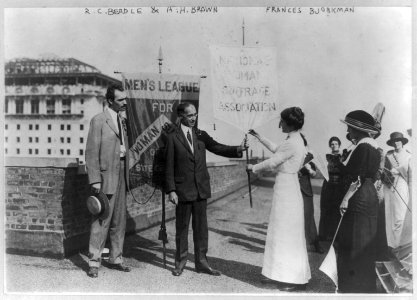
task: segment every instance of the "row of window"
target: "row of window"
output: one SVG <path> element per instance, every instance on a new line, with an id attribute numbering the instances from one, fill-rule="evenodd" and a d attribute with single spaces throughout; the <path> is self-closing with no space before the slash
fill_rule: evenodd
<path id="1" fill-rule="evenodd" d="M 29 137 L 28 139 L 29 143 L 39 143 L 39 137 Z M 18 143 L 22 142 L 21 141 L 20 137 L 16 137 L 16 142 Z M 65 138 L 63 137 L 61 137 L 60 140 L 61 143 L 65 143 Z M 83 137 L 79 137 L 81 138 L 79 139 L 81 144 L 84 143 L 84 139 Z M 50 137 L 48 137 L 48 143 L 52 143 L 52 138 Z M 71 138 L 69 137 L 67 137 L 67 143 L 71 143 Z M 5 137 L 5 142 L 8 143 L 8 137 Z"/>
<path id="2" fill-rule="evenodd" d="M 31 130 L 39 130 L 39 124 L 29 124 L 28 129 Z M 48 130 L 52 130 L 52 124 L 48 124 L 47 126 Z M 20 130 L 21 128 L 21 124 L 17 124 L 16 126 L 17 130 Z M 61 124 L 60 127 L 61 130 L 65 130 L 65 125 L 63 124 Z M 80 124 L 79 128 L 80 130 L 84 130 L 84 125 L 82 124 Z M 67 130 L 71 130 L 71 125 L 69 124 L 66 125 Z M 5 124 L 5 129 L 8 130 L 8 124 Z"/>
<path id="3" fill-rule="evenodd" d="M 35 154 L 36 155 L 40 154 L 39 153 L 39 149 L 35 149 L 29 148 L 28 150 L 28 154 L 31 155 Z M 65 149 L 60 149 L 60 153 L 61 155 L 65 155 Z M 66 149 L 66 153 L 67 155 L 71 155 L 71 149 Z M 84 151 L 83 149 L 79 149 L 79 155 L 84 155 Z M 52 149 L 47 149 L 47 154 L 50 155 L 52 154 Z M 16 154 L 21 154 L 21 152 L 19 148 L 16 149 Z M 8 150 L 9 149 L 5 148 L 5 154 L 8 154 Z"/>
<path id="4" fill-rule="evenodd" d="M 49 114 L 55 114 L 55 107 L 57 100 L 53 99 L 50 99 L 46 100 L 46 113 Z M 71 114 L 71 99 L 62 99 L 62 114 Z M 24 112 L 24 99 L 18 99 L 16 100 L 15 101 L 15 113 L 18 114 L 23 114 Z M 39 114 L 39 108 L 40 100 L 38 99 L 32 99 L 31 101 L 30 99 L 31 114 Z M 5 104 L 5 113 L 9 113 L 9 101 L 10 100 L 6 99 Z M 81 104 L 83 104 L 85 100 L 81 99 Z"/>

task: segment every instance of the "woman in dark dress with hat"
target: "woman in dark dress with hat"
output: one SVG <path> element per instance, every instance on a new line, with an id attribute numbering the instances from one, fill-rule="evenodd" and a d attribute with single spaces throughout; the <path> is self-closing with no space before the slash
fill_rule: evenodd
<path id="1" fill-rule="evenodd" d="M 324 180 L 321 191 L 320 202 L 319 236 L 321 240 L 332 240 L 339 222 L 340 218 L 339 208 L 343 197 L 343 190 L 340 171 L 340 167 L 342 159 L 342 154 L 340 150 L 341 142 L 339 138 L 335 136 L 330 138 L 328 143 L 331 150 L 331 154 L 326 154 L 327 166 L 329 174 L 329 180 Z"/>
<path id="2" fill-rule="evenodd" d="M 350 136 L 356 143 L 356 147 L 349 155 L 341 168 L 345 190 L 349 189 L 350 185 L 360 180 L 360 186 L 350 199 L 344 198 L 340 206 L 340 211 L 343 216 L 337 238 L 337 254 L 338 284 L 339 292 L 346 293 L 376 293 L 376 278 L 375 267 L 376 247 L 378 202 L 377 193 L 374 184 L 381 157 L 375 140 L 371 137 L 379 132 L 379 128 L 376 127 L 374 118 L 366 112 L 361 110 L 356 110 L 347 114 L 343 122 L 348 126 L 347 130 Z"/>

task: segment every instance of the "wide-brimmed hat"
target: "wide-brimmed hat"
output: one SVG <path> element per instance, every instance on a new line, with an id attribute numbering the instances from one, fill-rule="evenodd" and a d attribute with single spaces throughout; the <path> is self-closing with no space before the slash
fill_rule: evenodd
<path id="1" fill-rule="evenodd" d="M 408 139 L 404 137 L 402 133 L 398 132 L 394 132 L 390 134 L 390 138 L 387 142 L 388 145 L 394 147 L 394 142 L 397 141 L 402 141 L 403 146 L 404 145 L 408 143 Z"/>
<path id="2" fill-rule="evenodd" d="M 339 120 L 342 122 L 351 127 L 366 133 L 376 134 L 380 133 L 380 129 L 376 126 L 376 122 L 374 118 L 368 113 L 362 110 L 356 110 L 347 114 L 344 120 Z"/>
<path id="3" fill-rule="evenodd" d="M 93 216 L 98 216 L 99 219 L 103 220 L 108 217 L 109 213 L 109 202 L 108 198 L 104 193 L 100 191 L 99 193 L 88 197 L 87 202 L 87 207 L 91 214 L 95 215 Z"/>

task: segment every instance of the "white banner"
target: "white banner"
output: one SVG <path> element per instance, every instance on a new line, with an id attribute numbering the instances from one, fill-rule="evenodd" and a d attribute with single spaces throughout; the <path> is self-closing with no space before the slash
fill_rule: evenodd
<path id="1" fill-rule="evenodd" d="M 254 129 L 278 117 L 280 112 L 278 108 L 277 87 L 276 56 L 277 51 L 275 47 L 235 47 L 211 46 L 211 70 L 213 97 L 214 117 L 235 126 L 244 132 L 252 128 Z"/>

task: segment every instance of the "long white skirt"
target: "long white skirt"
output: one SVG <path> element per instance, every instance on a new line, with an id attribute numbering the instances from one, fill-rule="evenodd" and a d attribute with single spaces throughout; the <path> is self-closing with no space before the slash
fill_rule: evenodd
<path id="1" fill-rule="evenodd" d="M 407 183 L 401 176 L 396 176 L 395 181 L 395 189 L 391 187 L 384 186 L 385 204 L 386 224 L 386 228 L 388 247 L 396 248 L 407 243 L 411 242 L 411 231 L 409 234 L 409 238 L 401 238 L 402 236 L 404 221 L 406 217 L 407 210 L 407 204 L 409 207 L 409 188 Z M 411 220 L 410 218 L 408 223 L 407 221 L 407 225 L 410 225 Z M 407 230 L 410 231 L 408 227 Z"/>
<path id="2" fill-rule="evenodd" d="M 311 276 L 306 245 L 304 223 L 304 207 L 297 174 L 282 173 L 278 173 L 275 181 L 272 205 L 267 233 L 262 274 L 271 279 L 283 282 L 298 284 L 304 284 L 308 282 Z"/>

